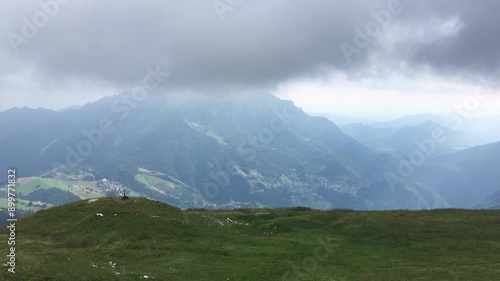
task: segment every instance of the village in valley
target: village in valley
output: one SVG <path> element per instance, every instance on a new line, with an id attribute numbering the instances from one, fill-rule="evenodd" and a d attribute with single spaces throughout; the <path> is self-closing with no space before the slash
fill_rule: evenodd
<path id="1" fill-rule="evenodd" d="M 80 190 L 86 193 L 90 193 L 95 192 L 101 193 L 103 192 L 108 195 L 116 195 L 123 191 L 126 187 L 119 183 L 102 178 L 97 180 L 93 174 L 89 172 L 81 171 L 76 172 L 78 173 L 66 173 L 59 171 L 49 174 L 48 178 L 58 181 L 69 182 L 68 188 L 75 190 Z"/>

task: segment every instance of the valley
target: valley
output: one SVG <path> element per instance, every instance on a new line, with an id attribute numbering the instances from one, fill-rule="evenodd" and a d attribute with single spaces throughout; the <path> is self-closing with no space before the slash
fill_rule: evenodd
<path id="1" fill-rule="evenodd" d="M 36 206 L 19 207 L 34 210 L 75 200 L 117 194 L 124 189 L 133 196 L 143 196 L 184 208 L 220 209 L 305 206 L 317 209 L 346 208 L 360 210 L 458 208 L 481 208 L 480 203 L 499 190 L 500 175 L 493 169 L 481 169 L 482 163 L 491 163 L 493 155 L 498 155 L 500 148 L 496 144 L 480 145 L 482 139 L 466 132 L 455 131 L 439 124 L 439 117 L 426 114 L 371 125 L 345 124 L 338 127 L 326 118 L 310 116 L 290 102 L 265 93 L 240 97 L 232 97 L 219 100 L 194 96 L 183 98 L 167 96 L 153 96 L 129 113 L 126 120 L 114 119 L 106 132 L 97 134 L 94 128 L 109 118 L 107 114 L 116 99 L 106 98 L 69 111 L 58 112 L 40 109 L 14 109 L 0 113 L 0 120 L 17 119 L 20 130 L 13 130 L 0 121 L 0 144 L 14 149 L 0 151 L 0 157 L 16 160 L 11 164 L 20 167 L 19 192 L 30 201 L 36 202 Z M 474 155 L 474 165 L 456 169 L 461 155 Z M 42 199 L 47 192 L 59 195 L 66 199 L 48 203 Z M 82 155 L 78 149 L 92 143 L 89 155 Z M 499 206 L 488 204 L 487 208 L 495 208 Z"/>

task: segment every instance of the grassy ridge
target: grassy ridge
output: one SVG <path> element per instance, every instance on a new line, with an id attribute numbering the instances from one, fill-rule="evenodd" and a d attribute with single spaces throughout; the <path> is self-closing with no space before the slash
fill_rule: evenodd
<path id="1" fill-rule="evenodd" d="M 28 210 L 35 211 L 35 212 L 43 209 L 42 207 L 38 206 L 29 206 L 29 200 L 17 199 L 16 200 L 16 208 L 20 210 Z M 7 208 L 8 206 L 8 199 L 4 198 L 0 198 L 0 208 Z M 52 205 L 51 204 L 47 204 L 46 203 L 47 207 L 52 207 Z"/>
<path id="2" fill-rule="evenodd" d="M 75 192 L 76 195 L 84 196 L 84 198 L 90 198 L 101 195 L 100 193 L 93 192 L 86 194 L 85 192 L 81 191 L 77 193 L 71 188 L 68 187 L 68 185 L 87 186 L 96 187 L 96 182 L 71 181 L 63 181 L 45 178 L 36 177 L 29 181 L 16 187 L 16 191 L 25 195 L 30 193 L 34 191 L 38 186 L 47 188 L 54 187 L 71 192 Z"/>
<path id="3" fill-rule="evenodd" d="M 500 211 L 459 210 L 360 212 L 342 210 L 320 211 L 302 208 L 219 211 L 189 210 L 184 211 L 162 203 L 141 198 L 132 198 L 126 201 L 106 197 L 90 203 L 86 200 L 40 211 L 17 222 L 17 250 L 18 260 L 16 276 L 11 276 L 4 270 L 0 274 L 0 280 L 139 280 L 145 276 L 160 280 L 399 280 L 497 280 L 500 275 Z M 0 243 L 0 252 L 6 254 L 6 243 Z M 5 241 L 8 237 L 4 229 L 0 239 Z M 103 213 L 104 217 L 97 217 L 95 213 Z"/>
<path id="4" fill-rule="evenodd" d="M 44 201 L 43 198 L 38 198 L 30 201 L 40 201 L 41 203 L 46 205 L 46 207 L 34 206 L 28 206 L 29 200 L 24 200 L 19 198 L 20 195 L 27 195 L 37 190 L 56 188 L 63 191 L 67 191 L 83 199 L 102 197 L 106 196 L 106 192 L 103 188 L 99 188 L 96 182 L 84 181 L 78 181 L 60 180 L 38 177 L 31 177 L 27 178 L 18 178 L 18 184 L 15 189 L 15 193 L 18 195 L 16 205 L 17 210 L 25 210 L 38 211 L 52 206 L 54 205 Z M 7 186 L 0 186 L 0 195 L 2 195 L 0 199 L 0 208 L 7 209 Z M 89 192 L 85 192 L 82 188 L 72 188 L 72 186 L 91 187 L 93 190 Z M 138 196 L 137 192 L 129 191 L 129 194 L 133 196 Z M 56 205 L 62 204 L 60 203 Z"/>
<path id="5" fill-rule="evenodd" d="M 105 192 L 101 191 L 94 191 L 87 193 L 80 189 L 69 188 L 69 185 L 74 186 L 88 186 L 93 188 L 97 187 L 95 182 L 76 181 L 65 181 L 45 178 L 37 177 L 32 177 L 30 178 L 23 178 L 19 179 L 20 183 L 16 186 L 15 190 L 17 194 L 27 195 L 34 191 L 38 189 L 46 188 L 57 188 L 66 191 L 68 191 L 82 198 L 93 198 L 98 197 L 105 196 Z M 6 185 L 2 187 L 0 187 L 0 191 L 5 192 L 7 191 Z M 0 207 L 6 207 L 6 205 L 0 204 Z"/>

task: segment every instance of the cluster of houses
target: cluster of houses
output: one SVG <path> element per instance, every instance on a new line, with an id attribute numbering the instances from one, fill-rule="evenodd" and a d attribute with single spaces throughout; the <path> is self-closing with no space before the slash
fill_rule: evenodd
<path id="1" fill-rule="evenodd" d="M 28 206 L 32 206 L 37 207 L 46 208 L 47 206 L 47 204 L 40 201 L 29 201 Z"/>
<path id="2" fill-rule="evenodd" d="M 82 190 L 86 193 L 97 192 L 115 193 L 119 194 L 125 187 L 118 183 L 110 181 L 105 178 L 96 181 L 95 176 L 89 172 L 81 171 L 77 173 L 66 173 L 58 171 L 50 175 L 50 179 L 51 178 L 58 181 L 71 181 L 96 182 L 96 185 L 77 185 L 71 184 L 67 187 L 74 189 Z"/>
<path id="3" fill-rule="evenodd" d="M 89 186 L 70 185 L 67 186 L 74 189 L 81 189 L 86 193 L 90 193 L 96 189 L 96 188 Z"/>
<path id="4" fill-rule="evenodd" d="M 50 176 L 52 179 L 64 181 L 94 181 L 96 177 L 92 174 L 88 172 L 81 171 L 77 174 L 68 174 L 61 172 L 56 172 Z"/>
<path id="5" fill-rule="evenodd" d="M 97 182 L 97 188 L 98 186 L 101 190 L 105 190 L 107 192 L 114 192 L 119 193 L 126 188 L 121 184 L 107 180 L 106 178 L 105 178 L 98 181 Z"/>
<path id="6" fill-rule="evenodd" d="M 108 192 L 113 192 L 120 193 L 125 187 L 122 185 L 118 183 L 109 181 L 105 178 L 98 181 L 97 182 L 95 187 L 93 186 L 68 185 L 69 188 L 77 189 L 81 189 L 82 190 L 86 193 L 90 193 L 94 191 L 97 192 L 103 191 Z"/>

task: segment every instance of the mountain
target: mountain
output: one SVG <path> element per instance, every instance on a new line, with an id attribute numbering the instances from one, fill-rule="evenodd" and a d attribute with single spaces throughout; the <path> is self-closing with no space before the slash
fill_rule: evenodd
<path id="1" fill-rule="evenodd" d="M 431 121 L 445 127 L 449 125 L 444 121 L 442 116 L 436 114 L 430 113 L 422 113 L 418 114 L 415 114 L 403 116 L 393 120 L 384 122 L 376 122 L 370 125 L 374 128 L 401 128 L 409 126 L 416 126 L 423 123 L 427 121 Z"/>
<path id="2" fill-rule="evenodd" d="M 339 128 L 346 134 L 354 138 L 359 142 L 380 152 L 390 153 L 394 151 L 394 148 L 389 146 L 387 140 L 399 130 L 393 127 L 387 128 L 374 128 L 370 126 L 359 123 L 353 123 L 355 124 L 342 125 L 341 124 Z"/>
<path id="3" fill-rule="evenodd" d="M 16 222 L 17 235 L 15 242 L 16 258 L 15 275 L 7 271 L 12 266 L 7 262 L 0 274 L 0 280 L 76 280 L 212 280 L 333 280 L 385 280 L 389 276 L 397 276 L 398 280 L 445 280 L 449 275 L 458 280 L 495 280 L 498 274 L 500 244 L 499 227 L 500 212 L 496 211 L 446 210 L 420 211 L 359 212 L 344 210 L 319 211 L 306 208 L 278 209 L 247 209 L 210 211 L 204 210 L 183 210 L 156 201 L 131 197 L 126 200 L 110 197 L 84 200 L 37 212 Z M 1 241 L 8 241 L 11 229 L 3 226 L 0 236 Z"/>
<path id="4" fill-rule="evenodd" d="M 468 208 L 473 207 L 480 202 L 485 200 L 494 193 L 500 189 L 500 175 L 496 163 L 500 156 L 500 142 L 466 149 L 429 160 L 427 164 L 418 168 L 415 177 L 419 179 L 424 185 L 443 196 L 452 206 Z"/>
<path id="5" fill-rule="evenodd" d="M 463 137 L 470 138 L 474 145 L 482 145 L 495 142 L 500 141 L 500 115 L 477 117 L 472 116 L 473 112 L 469 112 L 452 112 L 448 115 L 439 115 L 431 113 L 424 113 L 404 116 L 388 122 L 380 122 L 369 124 L 373 128 L 401 128 L 409 126 L 416 126 L 427 121 L 431 121 L 443 127 L 456 131 L 464 133 Z"/>
<path id="6" fill-rule="evenodd" d="M 322 209 L 347 208 L 363 210 L 386 209 L 412 209 L 458 207 L 470 207 L 495 192 L 487 178 L 494 178 L 495 159 L 490 157 L 474 160 L 475 165 L 489 166 L 488 173 L 480 174 L 475 166 L 453 169 L 458 160 L 440 157 L 449 154 L 464 144 L 453 140 L 455 132 L 428 121 L 416 126 L 383 129 L 371 128 L 364 132 L 365 140 L 356 136 L 363 144 L 345 134 L 327 118 L 308 115 L 290 101 L 281 100 L 269 94 L 216 97 L 160 95 L 155 93 L 143 101 L 135 100 L 128 92 L 88 104 L 79 109 L 60 112 L 42 109 L 17 108 L 0 113 L 0 154 L 2 169 L 17 168 L 20 181 L 18 189 L 25 211 L 37 211 L 42 206 L 50 206 L 81 198 L 115 195 L 124 189 L 135 196 L 142 196 L 165 202 L 183 208 L 229 208 L 305 206 Z M 386 175 L 398 175 L 401 165 L 415 153 L 423 153 L 425 158 L 405 184 L 393 185 Z M 435 141 L 429 144 L 435 130 L 440 130 L 439 136 L 449 138 L 441 145 Z M 456 181 L 467 177 L 467 185 Z M 49 200 L 55 193 L 60 200 Z M 5 195 L 5 184 L 0 193 Z M 432 162 L 434 158 L 445 163 Z"/>
<path id="7" fill-rule="evenodd" d="M 339 115 L 337 115 L 329 113 L 307 113 L 310 115 L 315 116 L 319 116 L 324 117 L 328 119 L 337 125 L 342 125 L 358 123 L 363 124 L 370 124 L 375 123 L 375 121 L 371 119 L 367 118 L 354 117 Z"/>
<path id="8" fill-rule="evenodd" d="M 58 110 L 59 111 L 67 111 L 74 110 L 78 110 L 82 108 L 82 106 L 74 105 L 76 106 L 72 106 Z"/>
<path id="9" fill-rule="evenodd" d="M 500 209 L 500 188 L 498 191 L 487 197 L 481 201 L 474 205 L 472 207 L 476 209 Z"/>
<path id="10" fill-rule="evenodd" d="M 433 139 L 433 134 L 437 134 L 442 135 L 442 141 L 436 142 L 436 150 L 432 153 L 432 157 L 475 146 L 485 144 L 484 139 L 471 132 L 455 131 L 442 126 L 432 121 L 428 120 L 414 126 L 406 126 L 401 128 L 395 127 L 389 127 L 379 128 L 368 125 L 354 124 L 340 126 L 341 130 L 361 143 L 382 153 L 387 153 L 399 156 L 407 156 L 414 151 L 419 149 L 419 144 L 428 139 Z"/>
<path id="11" fill-rule="evenodd" d="M 213 98 L 199 97 L 151 96 L 143 102 L 131 103 L 129 94 L 125 93 L 119 96 L 106 98 L 75 110 L 60 112 L 45 110 L 16 109 L 0 113 L 0 144 L 7 149 L 2 149 L 0 157 L 10 160 L 1 164 L 19 168 L 20 177 L 58 174 L 53 169 L 67 174 L 89 172 L 98 180 L 103 178 L 123 184 L 136 193 L 184 207 L 224 206 L 235 202 L 236 206 L 265 206 L 274 207 L 302 205 L 319 208 L 346 207 L 365 208 L 363 199 L 356 196 L 357 192 L 383 180 L 383 169 L 391 164 L 391 160 L 374 152 L 345 134 L 326 118 L 309 116 L 289 101 L 280 100 L 269 94 Z M 138 176 L 140 171 L 154 171 L 154 175 Z M 159 185 L 179 191 L 173 195 Z M 16 128 L 12 127 L 10 120 L 16 120 Z"/>

